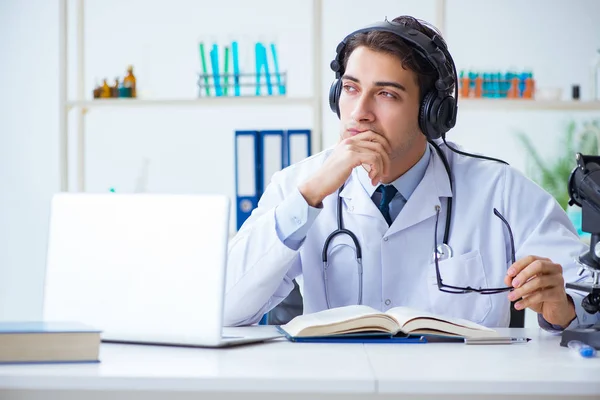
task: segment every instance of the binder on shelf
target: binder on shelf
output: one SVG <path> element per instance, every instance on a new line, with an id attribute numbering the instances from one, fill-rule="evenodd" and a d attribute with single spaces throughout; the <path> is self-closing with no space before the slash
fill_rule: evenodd
<path id="1" fill-rule="evenodd" d="M 258 131 L 235 131 L 235 175 L 236 197 L 236 213 L 237 229 L 239 230 L 244 221 L 250 216 L 253 209 L 256 208 L 262 191 L 262 183 L 260 179 L 262 175 L 260 162 L 262 158 L 260 156 L 260 143 Z"/>
<path id="2" fill-rule="evenodd" d="M 287 146 L 284 130 L 264 130 L 259 132 L 260 139 L 259 156 L 261 158 L 260 163 L 262 166 L 262 183 L 261 194 L 262 194 L 271 180 L 274 173 L 281 170 L 287 166 L 286 162 Z"/>
<path id="3" fill-rule="evenodd" d="M 273 130 L 251 131 L 235 131 L 235 149 L 236 219 L 237 229 L 239 230 L 245 221 L 256 207 L 266 187 L 270 182 L 274 173 L 311 155 L 311 130 Z M 268 320 L 268 313 L 265 313 L 259 322 L 260 325 L 265 325 Z"/>
<path id="4" fill-rule="evenodd" d="M 236 174 L 235 178 L 236 192 L 236 222 L 238 231 L 250 215 L 253 209 L 257 207 L 259 200 L 275 172 L 279 171 L 311 154 L 311 147 L 310 130 L 245 130 L 243 131 L 235 131 L 235 168 Z"/>
<path id="5" fill-rule="evenodd" d="M 286 131 L 286 162 L 285 167 L 296 163 L 306 158 L 311 155 L 311 130 L 290 130 Z"/>

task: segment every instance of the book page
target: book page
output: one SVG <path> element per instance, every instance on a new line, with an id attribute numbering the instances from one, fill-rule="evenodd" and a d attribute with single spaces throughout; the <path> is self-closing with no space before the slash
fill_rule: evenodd
<path id="1" fill-rule="evenodd" d="M 463 336 L 494 336 L 497 332 L 492 329 L 465 319 L 438 315 L 424 311 L 421 311 L 406 307 L 396 307 L 387 311 L 387 314 L 394 318 L 406 333 L 418 330 L 433 330 L 450 333 Z"/>
<path id="2" fill-rule="evenodd" d="M 292 336 L 296 336 L 304 329 L 309 327 L 331 325 L 347 321 L 355 320 L 366 316 L 377 315 L 381 315 L 382 313 L 375 309 L 364 305 L 353 305 L 342 307 L 324 310 L 316 313 L 301 315 L 294 318 L 287 324 L 280 327 Z"/>

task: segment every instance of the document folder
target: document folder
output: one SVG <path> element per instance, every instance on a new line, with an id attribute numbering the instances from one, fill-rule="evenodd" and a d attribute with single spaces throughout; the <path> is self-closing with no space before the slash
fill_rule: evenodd
<path id="1" fill-rule="evenodd" d="M 235 131 L 235 162 L 236 210 L 237 229 L 239 230 L 244 221 L 251 215 L 252 210 L 256 208 L 262 191 L 262 167 L 260 164 L 260 143 L 258 131 Z"/>
<path id="2" fill-rule="evenodd" d="M 261 194 L 262 194 L 270 182 L 274 173 L 280 171 L 288 165 L 286 162 L 286 154 L 287 144 L 285 138 L 285 130 L 264 130 L 259 132 L 260 138 L 259 153 L 260 163 L 262 166 L 262 186 L 260 189 Z"/>
<path id="3" fill-rule="evenodd" d="M 286 133 L 287 150 L 286 148 L 286 166 L 294 164 L 310 156 L 311 154 L 311 130 L 288 130 Z"/>
<path id="4" fill-rule="evenodd" d="M 259 200 L 275 172 L 279 171 L 311 155 L 311 130 L 241 130 L 235 132 L 235 153 L 236 217 L 237 229 L 239 230 L 246 219 L 250 216 L 253 209 L 257 207 Z"/>
<path id="5" fill-rule="evenodd" d="M 277 330 L 285 336 L 287 340 L 300 343 L 367 343 L 385 343 L 392 344 L 396 343 L 413 344 L 423 344 L 428 342 L 425 336 L 416 335 L 402 336 L 393 336 L 389 334 L 376 332 L 370 333 L 361 333 L 308 337 L 295 337 L 290 335 L 278 325 Z"/>

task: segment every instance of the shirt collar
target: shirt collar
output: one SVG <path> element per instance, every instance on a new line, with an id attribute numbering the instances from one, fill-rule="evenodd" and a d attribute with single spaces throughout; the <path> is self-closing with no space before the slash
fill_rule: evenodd
<path id="1" fill-rule="evenodd" d="M 431 154 L 429 146 L 427 144 L 424 154 L 417 163 L 397 179 L 391 183 L 406 200 L 408 200 L 424 176 L 428 166 Z M 373 186 L 366 170 L 362 167 L 358 167 L 357 169 L 359 181 L 369 196 L 371 197 L 379 185 Z"/>

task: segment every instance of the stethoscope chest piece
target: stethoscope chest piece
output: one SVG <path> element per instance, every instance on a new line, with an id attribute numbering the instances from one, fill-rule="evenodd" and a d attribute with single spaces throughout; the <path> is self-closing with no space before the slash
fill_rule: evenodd
<path id="1" fill-rule="evenodd" d="M 442 261 L 451 258 L 453 253 L 452 248 L 447 244 L 443 243 L 443 244 L 438 245 L 435 252 L 434 253 L 432 258 L 432 262 L 435 262 L 435 258 L 437 257 L 438 261 Z"/>

